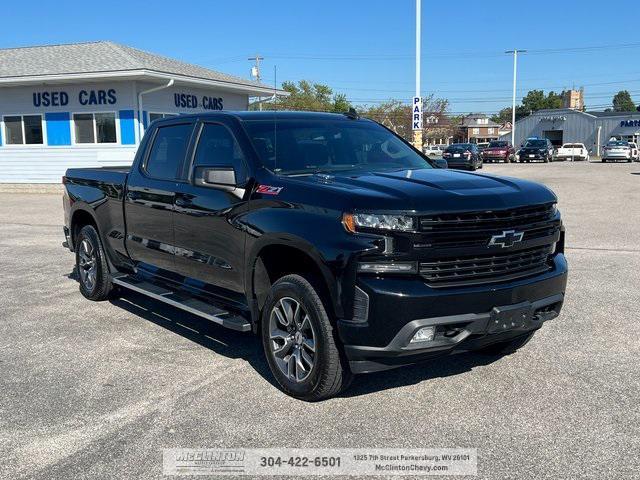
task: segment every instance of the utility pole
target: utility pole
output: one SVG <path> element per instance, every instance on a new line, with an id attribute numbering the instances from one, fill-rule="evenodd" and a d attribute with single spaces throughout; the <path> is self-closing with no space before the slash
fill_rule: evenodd
<path id="1" fill-rule="evenodd" d="M 512 108 L 512 121 L 511 144 L 515 147 L 515 129 L 516 97 L 517 70 L 517 59 L 518 53 L 526 53 L 526 50 L 522 50 L 515 49 L 504 52 L 508 54 L 513 54 L 513 85 Z"/>
<path id="2" fill-rule="evenodd" d="M 421 0 L 416 0 L 416 51 L 415 88 L 416 86 L 415 95 L 412 104 L 412 117 L 413 143 L 414 147 L 422 151 L 422 109 L 421 88 L 420 84 L 421 76 Z"/>
<path id="3" fill-rule="evenodd" d="M 262 57 L 256 54 L 254 57 L 249 57 L 248 60 L 256 62 L 255 63 L 255 64 L 251 69 L 251 76 L 258 82 L 260 82 L 261 78 L 260 71 L 260 61 L 264 60 L 264 57 Z M 262 103 L 259 103 L 258 106 L 260 111 L 262 111 Z"/>

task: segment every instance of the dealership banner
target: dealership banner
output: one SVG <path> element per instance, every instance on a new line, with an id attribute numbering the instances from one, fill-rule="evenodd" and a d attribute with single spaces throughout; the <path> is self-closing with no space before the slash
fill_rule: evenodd
<path id="1" fill-rule="evenodd" d="M 388 449 L 373 448 L 341 449 L 295 449 L 283 448 L 261 449 L 217 449 L 178 448 L 163 450 L 163 475 L 178 475 L 253 476 L 329 476 L 333 475 L 384 476 L 477 475 L 477 450 L 470 448 L 415 449 L 392 448 Z"/>

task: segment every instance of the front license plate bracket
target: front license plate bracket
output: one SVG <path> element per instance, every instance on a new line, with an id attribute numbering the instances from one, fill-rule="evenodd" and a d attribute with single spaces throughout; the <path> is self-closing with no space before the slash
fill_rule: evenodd
<path id="1" fill-rule="evenodd" d="M 530 302 L 525 302 L 520 304 L 498 307 L 494 307 L 491 312 L 488 328 L 488 333 L 498 333 L 523 328 L 528 325 L 532 317 L 532 306 Z"/>

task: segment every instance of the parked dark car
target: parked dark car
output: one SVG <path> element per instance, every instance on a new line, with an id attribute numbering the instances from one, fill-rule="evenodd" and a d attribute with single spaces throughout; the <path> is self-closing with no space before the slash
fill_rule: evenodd
<path id="1" fill-rule="evenodd" d="M 563 228 L 556 197 L 547 187 L 530 181 L 439 169 L 434 162 L 382 125 L 356 116 L 302 112 L 220 112 L 161 119 L 149 125 L 131 168 L 70 168 L 63 179 L 66 245 L 75 255 L 81 293 L 90 300 L 107 300 L 115 290 L 132 290 L 156 300 L 158 312 L 169 305 L 229 328 L 259 334 L 267 363 L 278 384 L 287 394 L 307 400 L 320 400 L 337 394 L 349 384 L 353 374 L 379 371 L 472 349 L 501 355 L 523 346 L 543 323 L 558 316 L 562 306 L 567 279 Z"/>
<path id="2" fill-rule="evenodd" d="M 477 145 L 472 143 L 458 143 L 450 145 L 446 148 L 442 156 L 447 161 L 450 168 L 456 168 L 465 169 L 473 171 L 483 166 L 482 155 Z"/>
<path id="3" fill-rule="evenodd" d="M 529 139 L 518 152 L 520 162 L 542 161 L 546 163 L 553 161 L 554 151 L 554 147 L 549 139 Z"/>
<path id="4" fill-rule="evenodd" d="M 515 150 L 509 141 L 498 141 L 500 140 L 490 142 L 487 148 L 482 152 L 483 162 L 501 162 L 510 163 L 515 157 Z"/>

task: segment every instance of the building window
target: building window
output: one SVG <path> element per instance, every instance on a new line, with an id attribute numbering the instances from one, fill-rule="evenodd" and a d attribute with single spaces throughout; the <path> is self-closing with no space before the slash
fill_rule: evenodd
<path id="1" fill-rule="evenodd" d="M 73 115 L 75 138 L 75 143 L 80 144 L 111 143 L 117 143 L 115 113 L 109 112 L 107 113 L 82 113 Z"/>
<path id="2" fill-rule="evenodd" d="M 153 122 L 153 121 L 169 117 L 173 117 L 178 115 L 176 114 L 168 113 L 164 113 L 150 112 L 148 115 L 149 119 L 149 123 Z"/>
<path id="3" fill-rule="evenodd" d="M 479 118 L 481 119 L 477 119 L 477 124 L 484 125 L 484 124 L 488 124 L 488 119 L 486 118 Z"/>
<path id="4" fill-rule="evenodd" d="M 477 135 L 479 134 L 479 128 L 473 128 L 472 130 L 472 134 Z"/>
<path id="5" fill-rule="evenodd" d="M 488 128 L 488 133 L 489 135 L 493 135 L 494 133 L 494 128 Z"/>
<path id="6" fill-rule="evenodd" d="M 42 119 L 41 115 L 18 115 L 14 116 L 4 116 L 6 143 L 10 145 L 18 145 L 43 144 L 43 132 Z"/>

